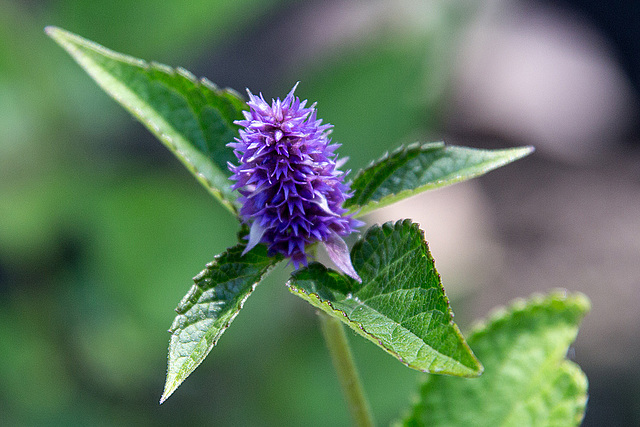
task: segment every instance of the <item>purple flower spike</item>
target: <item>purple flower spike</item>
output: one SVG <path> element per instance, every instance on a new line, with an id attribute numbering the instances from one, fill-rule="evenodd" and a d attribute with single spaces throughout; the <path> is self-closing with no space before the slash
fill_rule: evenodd
<path id="1" fill-rule="evenodd" d="M 267 244 L 271 255 L 279 253 L 292 259 L 295 268 L 307 264 L 306 246 L 318 242 L 323 242 L 330 257 L 342 271 L 361 282 L 351 263 L 347 246 L 342 237 L 354 232 L 362 223 L 345 214 L 347 210 L 342 207 L 343 202 L 352 195 L 349 186 L 343 182 L 345 174 L 337 169 L 342 163 L 335 161 L 338 144 L 332 144 L 328 136 L 333 125 L 324 124 L 316 118 L 315 104 L 305 109 L 306 101 L 300 101 L 294 94 L 297 84 L 283 100 L 276 99 L 269 105 L 260 93 L 259 98 L 248 91 L 250 111 L 243 112 L 245 119 L 234 122 L 242 127 L 239 138 L 229 144 L 240 163 L 238 166 L 229 164 L 234 182 L 232 187 L 240 192 L 241 216 L 251 227 L 245 253 L 261 242 Z"/>

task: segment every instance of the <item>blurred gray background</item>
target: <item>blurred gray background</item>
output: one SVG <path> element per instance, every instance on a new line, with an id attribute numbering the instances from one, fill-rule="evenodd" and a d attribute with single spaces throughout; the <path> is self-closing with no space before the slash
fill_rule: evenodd
<path id="1" fill-rule="evenodd" d="M 465 330 L 494 307 L 516 298 L 559 287 L 586 293 L 594 303 L 568 356 L 581 365 L 590 379 L 590 399 L 584 426 L 640 426 L 640 370 L 635 362 L 640 348 L 640 125 L 640 3 L 633 1 L 433 1 L 389 0 L 363 1 L 151 0 L 0 1 L 0 425 L 18 425 L 348 425 L 348 415 L 318 329 L 313 308 L 285 291 L 287 268 L 279 267 L 257 290 L 210 356 L 163 406 L 157 404 L 163 384 L 172 311 L 191 284 L 190 278 L 236 237 L 237 225 L 167 150 L 92 82 L 65 52 L 43 34 L 45 25 L 57 25 L 123 53 L 187 69 L 222 86 L 282 97 L 299 80 L 298 96 L 318 102 L 319 116 L 335 126 L 333 137 L 354 171 L 404 142 L 445 140 L 448 144 L 493 148 L 534 144 L 535 154 L 471 182 L 428 193 L 366 217 L 372 223 L 411 217 L 424 229 L 459 325 Z M 361 338 L 352 336 L 355 354 L 378 421 L 382 426 L 397 418 L 414 394 L 421 377 Z"/>

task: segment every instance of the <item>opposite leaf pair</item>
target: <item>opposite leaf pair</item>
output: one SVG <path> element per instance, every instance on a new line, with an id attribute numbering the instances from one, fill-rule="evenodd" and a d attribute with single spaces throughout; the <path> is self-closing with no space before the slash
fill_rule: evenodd
<path id="1" fill-rule="evenodd" d="M 471 377 L 480 375 L 482 367 L 469 348 L 453 320 L 453 315 L 422 233 L 409 219 L 370 228 L 362 240 L 357 243 L 351 253 L 354 267 L 362 278 L 362 283 L 316 263 L 295 272 L 288 283 L 290 291 L 320 309 L 344 322 L 354 330 L 373 342 L 408 366 L 421 371 Z M 283 257 L 268 257 L 264 245 L 259 245 L 243 256 L 244 244 L 240 244 L 220 255 L 201 273 L 194 278 L 195 284 L 177 308 L 178 314 L 170 330 L 172 334 L 169 350 L 168 378 L 162 400 L 166 399 L 193 370 L 200 364 L 241 309 L 243 303 L 269 269 Z"/>

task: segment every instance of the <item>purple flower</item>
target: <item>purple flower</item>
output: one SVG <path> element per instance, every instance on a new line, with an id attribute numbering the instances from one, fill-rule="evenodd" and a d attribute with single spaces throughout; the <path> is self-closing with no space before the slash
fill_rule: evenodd
<path id="1" fill-rule="evenodd" d="M 332 144 L 328 136 L 333 125 L 324 124 L 316 118 L 315 104 L 305 109 L 306 101 L 300 101 L 294 94 L 297 83 L 284 100 L 276 99 L 269 105 L 260 94 L 258 98 L 248 90 L 250 110 L 244 112 L 245 119 L 234 122 L 242 127 L 239 138 L 229 145 L 240 162 L 239 166 L 229 164 L 234 182 L 232 188 L 239 190 L 241 206 L 240 214 L 243 220 L 251 225 L 246 252 L 262 241 L 268 246 L 271 255 L 278 253 L 291 258 L 295 268 L 307 264 L 306 246 L 318 242 L 323 243 L 331 259 L 343 272 L 360 281 L 351 263 L 347 246 L 342 238 L 363 224 L 348 215 L 342 205 L 345 200 L 352 195 L 348 185 L 342 182 L 345 174 L 338 169 L 344 161 L 335 161 L 338 144 Z"/>

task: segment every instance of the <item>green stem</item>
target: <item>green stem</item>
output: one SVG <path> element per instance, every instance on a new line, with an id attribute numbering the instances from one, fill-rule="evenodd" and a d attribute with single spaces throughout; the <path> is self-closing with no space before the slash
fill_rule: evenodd
<path id="1" fill-rule="evenodd" d="M 331 356 L 333 364 L 339 379 L 343 393 L 345 397 L 355 425 L 362 427 L 369 427 L 374 425 L 370 407 L 364 393 L 360 380 L 352 355 L 343 325 L 340 320 L 319 311 L 322 333 Z"/>

